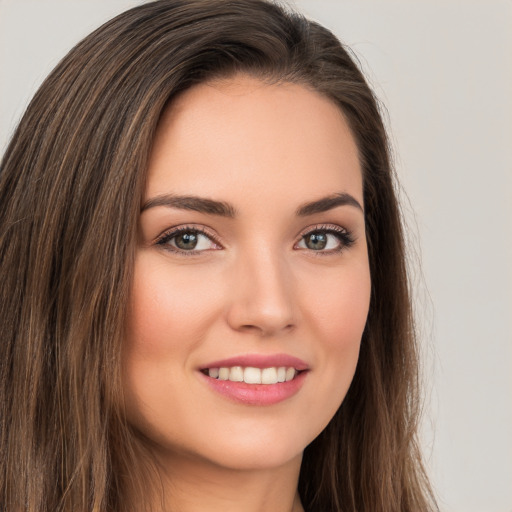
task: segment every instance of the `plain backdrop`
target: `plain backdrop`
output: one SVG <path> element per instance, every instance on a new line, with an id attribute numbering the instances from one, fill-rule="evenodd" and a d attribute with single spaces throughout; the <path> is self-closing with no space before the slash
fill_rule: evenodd
<path id="1" fill-rule="evenodd" d="M 408 224 L 418 317 L 424 351 L 425 415 L 422 439 L 429 467 L 443 512 L 512 512 L 512 78 L 512 1 L 430 0 L 297 0 L 298 8 L 328 27 L 354 50 L 373 87 L 387 109 L 386 118 L 394 147 L 396 167 L 404 188 L 403 201 Z M 107 19 L 143 0 L 0 0 L 0 150 L 2 154 L 13 130 L 28 101 L 49 71 L 72 46 Z"/>

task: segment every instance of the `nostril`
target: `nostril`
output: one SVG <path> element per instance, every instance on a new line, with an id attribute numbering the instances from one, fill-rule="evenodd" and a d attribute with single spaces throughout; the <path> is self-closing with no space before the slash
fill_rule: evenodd
<path id="1" fill-rule="evenodd" d="M 269 323 L 261 322 L 257 325 L 247 324 L 239 326 L 236 330 L 243 332 L 252 332 L 262 337 L 269 337 L 282 332 L 288 332 L 294 329 L 294 325 L 290 323 L 283 326 L 278 324 L 270 325 Z"/>

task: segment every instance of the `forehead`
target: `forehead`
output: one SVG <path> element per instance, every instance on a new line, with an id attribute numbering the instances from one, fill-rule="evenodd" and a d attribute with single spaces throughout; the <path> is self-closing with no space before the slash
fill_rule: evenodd
<path id="1" fill-rule="evenodd" d="M 313 195 L 327 195 L 335 192 L 350 192 L 362 203 L 362 180 L 357 148 L 349 128 L 340 109 L 328 98 L 302 85 L 291 83 L 268 84 L 256 78 L 240 75 L 233 78 L 198 85 L 186 91 L 173 101 L 163 113 L 155 138 L 149 165 L 146 198 L 164 193 L 189 194 L 212 196 L 219 194 L 230 200 L 256 192 L 260 194 L 267 192 L 270 200 L 273 190 L 279 190 L 283 200 L 287 197 L 308 200 Z"/>

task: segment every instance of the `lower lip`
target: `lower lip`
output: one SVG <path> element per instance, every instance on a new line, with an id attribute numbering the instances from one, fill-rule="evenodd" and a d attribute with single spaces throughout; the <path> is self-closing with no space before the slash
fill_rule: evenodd
<path id="1" fill-rule="evenodd" d="M 290 381 L 273 384 L 249 384 L 242 382 L 234 382 L 226 380 L 221 380 L 212 378 L 200 372 L 200 374 L 211 388 L 218 393 L 234 401 L 245 404 L 259 406 L 272 405 L 286 400 L 296 394 L 302 386 L 308 372 L 303 371 Z"/>

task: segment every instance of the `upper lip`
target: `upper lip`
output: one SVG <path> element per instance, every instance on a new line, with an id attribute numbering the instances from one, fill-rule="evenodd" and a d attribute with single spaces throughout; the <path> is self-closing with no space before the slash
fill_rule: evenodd
<path id="1" fill-rule="evenodd" d="M 214 361 L 200 367 L 200 369 L 203 370 L 209 368 L 233 367 L 235 366 L 261 368 L 259 369 L 274 367 L 292 367 L 300 371 L 309 369 L 309 365 L 305 362 L 297 357 L 286 354 L 273 354 L 269 355 L 259 354 L 244 354 L 246 355 L 235 356 L 230 358 Z"/>

